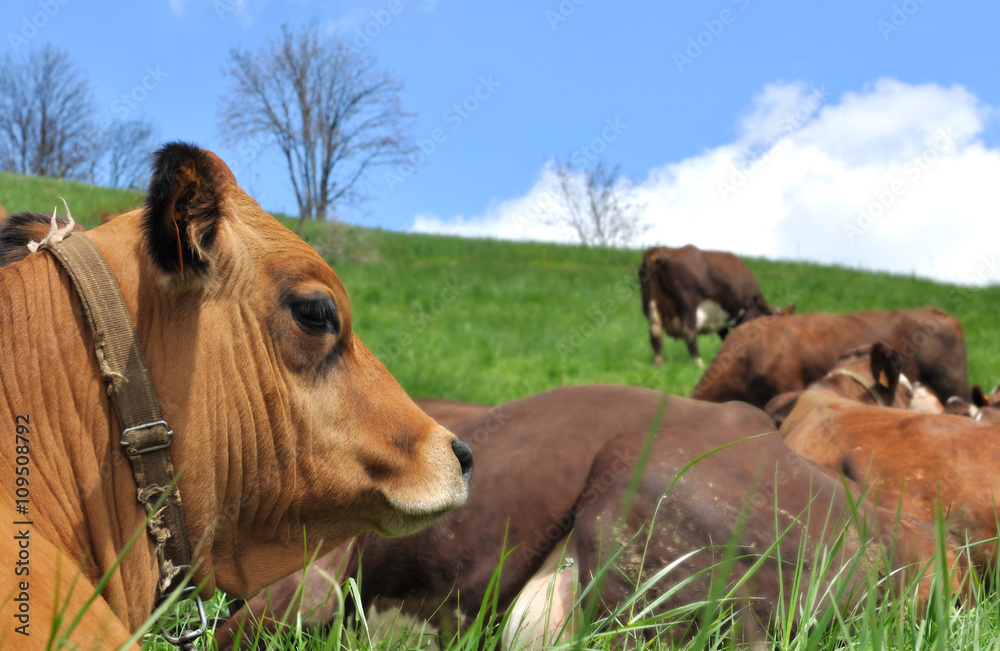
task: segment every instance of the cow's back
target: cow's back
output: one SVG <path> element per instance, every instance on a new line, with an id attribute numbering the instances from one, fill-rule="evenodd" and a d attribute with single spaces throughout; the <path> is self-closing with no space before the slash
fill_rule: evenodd
<path id="1" fill-rule="evenodd" d="M 964 336 L 956 319 L 939 308 L 930 307 L 915 310 L 875 311 L 839 315 L 820 313 L 790 316 L 767 315 L 737 327 L 727 338 L 692 393 L 692 398 L 717 402 L 742 400 L 762 408 L 773 396 L 789 391 L 800 391 L 829 372 L 843 352 L 879 341 L 900 352 L 903 363 L 903 373 L 909 378 L 922 381 L 940 395 L 966 394 L 968 390 Z"/>

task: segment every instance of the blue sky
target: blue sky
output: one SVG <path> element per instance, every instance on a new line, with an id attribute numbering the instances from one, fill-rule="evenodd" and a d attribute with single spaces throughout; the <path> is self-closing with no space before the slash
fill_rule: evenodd
<path id="1" fill-rule="evenodd" d="M 635 179 L 646 205 L 647 243 L 685 244 L 781 258 L 804 258 L 972 282 L 997 282 L 998 202 L 994 188 L 1000 174 L 1000 81 L 999 2 L 923 0 L 823 3 L 766 3 L 759 0 L 712 0 L 708 2 L 603 2 L 596 0 L 484 3 L 437 0 L 408 0 L 394 15 L 390 1 L 160 0 L 132 3 L 38 0 L 4 5 L 4 47 L 21 52 L 48 42 L 63 48 L 88 75 L 105 116 L 143 115 L 158 124 L 160 140 L 187 140 L 216 151 L 236 169 L 239 180 L 267 210 L 294 212 L 294 196 L 275 149 L 263 149 L 253 159 L 223 145 L 217 128 L 220 97 L 228 87 L 221 71 L 232 46 L 257 47 L 283 23 L 298 25 L 316 16 L 329 33 L 360 45 L 404 81 L 403 108 L 417 114 L 413 136 L 425 140 L 439 127 L 447 135 L 403 183 L 392 183 L 380 167 L 366 180 L 370 200 L 344 217 L 371 226 L 519 238 L 570 239 L 570 234 L 539 222 L 537 209 L 552 181 L 549 160 L 597 154 Z M 141 101 L 130 107 L 121 100 L 146 83 Z M 457 121 L 454 105 L 475 107 Z"/>

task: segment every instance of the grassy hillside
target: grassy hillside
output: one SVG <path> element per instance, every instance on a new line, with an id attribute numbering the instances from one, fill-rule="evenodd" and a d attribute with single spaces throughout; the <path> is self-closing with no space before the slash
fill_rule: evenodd
<path id="1" fill-rule="evenodd" d="M 97 187 L 82 182 L 0 173 L 0 204 L 10 213 L 25 211 L 34 211 L 50 213 L 56 205 L 61 215 L 65 211 L 60 197 L 65 199 L 75 220 L 89 228 L 98 225 L 103 211 L 119 214 L 142 205 L 144 193 Z"/>
<path id="2" fill-rule="evenodd" d="M 305 237 L 327 256 L 349 291 L 356 332 L 412 395 L 495 403 L 567 384 L 602 382 L 642 385 L 686 396 L 695 385 L 701 372 L 689 359 L 682 341 L 665 340 L 664 368 L 654 368 L 635 275 L 640 252 L 535 243 L 517 243 L 398 233 L 350 227 L 331 229 L 328 225 L 306 224 Z M 797 304 L 799 312 L 835 312 L 940 305 L 960 318 L 966 331 L 972 382 L 992 386 L 1000 377 L 1000 347 L 993 324 L 1000 286 L 974 290 L 907 277 L 808 264 L 750 259 L 746 260 L 773 305 Z M 96 225 L 103 210 L 119 213 L 142 204 L 141 193 L 95 188 L 83 183 L 0 174 L 0 202 L 11 212 L 22 209 L 49 211 L 65 196 L 75 217 L 88 228 Z M 707 363 L 718 349 L 719 338 L 705 335 L 698 340 Z"/>
<path id="3" fill-rule="evenodd" d="M 538 244 L 527 244 L 381 232 L 367 234 L 379 253 L 377 262 L 361 264 L 335 259 L 331 261 L 351 295 L 356 331 L 412 394 L 485 402 L 506 400 L 566 384 L 605 382 L 644 385 L 686 396 L 701 376 L 680 341 L 666 339 L 663 369 L 654 368 L 635 278 L 639 252 Z M 882 309 L 938 304 L 957 315 L 965 325 L 972 381 L 991 386 L 1000 376 L 1000 351 L 993 323 L 1000 287 L 972 290 L 911 278 L 814 265 L 749 259 L 748 263 L 772 304 L 796 303 L 800 312 Z M 717 336 L 703 336 L 698 339 L 707 362 L 720 346 Z"/>

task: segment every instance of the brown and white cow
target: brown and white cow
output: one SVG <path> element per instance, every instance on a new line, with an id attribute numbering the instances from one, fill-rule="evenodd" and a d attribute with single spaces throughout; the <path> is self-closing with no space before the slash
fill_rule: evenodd
<path id="1" fill-rule="evenodd" d="M 1000 426 L 985 424 L 963 416 L 918 413 L 857 402 L 820 382 L 803 392 L 779 430 L 788 445 L 832 474 L 845 477 L 865 487 L 872 499 L 882 508 L 903 513 L 928 524 L 945 517 L 948 534 L 957 542 L 971 541 L 970 558 L 980 568 L 990 567 L 996 562 L 997 544 L 996 495 L 1000 490 L 996 469 L 1000 464 L 1000 447 L 993 444 L 1000 435 Z M 889 384 L 894 382 L 891 368 L 885 368 Z"/>
<path id="2" fill-rule="evenodd" d="M 697 334 L 717 333 L 724 340 L 730 328 L 766 314 L 794 312 L 794 306 L 779 311 L 767 304 L 756 280 L 743 262 L 731 252 L 703 251 L 690 244 L 681 248 L 651 247 L 644 252 L 638 271 L 643 311 L 649 323 L 651 343 L 656 364 L 662 365 L 662 338 L 664 333 L 675 339 L 684 339 L 691 357 L 699 366 L 703 366 L 697 344 Z"/>
<path id="3" fill-rule="evenodd" d="M 873 404 L 902 409 L 910 409 L 914 398 L 914 387 L 900 371 L 903 362 L 897 351 L 890 349 L 880 341 L 870 346 L 864 346 L 847 352 L 838 359 L 833 369 L 822 378 L 812 383 L 803 391 L 792 391 L 779 394 L 765 404 L 764 411 L 780 426 L 795 407 L 798 399 L 807 391 L 823 391 L 837 395 L 858 404 Z"/>
<path id="4" fill-rule="evenodd" d="M 307 572 L 302 598 L 297 597 L 301 574 L 294 575 L 254 598 L 215 634 L 222 649 L 230 648 L 242 625 L 251 640 L 255 624 L 270 630 L 301 615 L 306 625 L 320 625 L 332 618 L 331 582 L 357 575 L 360 557 L 362 606 L 402 607 L 411 614 L 430 619 L 449 637 L 456 629 L 455 615 L 476 617 L 504 549 L 510 550 L 495 590 L 499 611 L 513 613 L 505 642 L 528 646 L 551 643 L 570 614 L 570 606 L 602 565 L 628 541 L 608 579 L 592 588 L 591 599 L 600 617 L 634 592 L 635 583 L 676 561 L 679 565 L 648 595 L 650 599 L 680 581 L 695 577 L 662 607 L 699 603 L 707 595 L 708 568 L 720 558 L 731 539 L 742 549 L 729 578 L 741 577 L 762 554 L 767 558 L 741 595 L 747 614 L 765 621 L 774 615 L 782 590 L 786 601 L 799 599 L 790 582 L 795 572 L 780 573 L 777 555 L 794 564 L 801 543 L 811 552 L 836 538 L 835 519 L 849 511 L 849 496 L 841 482 L 825 475 L 783 443 L 766 414 L 741 402 L 719 405 L 665 396 L 646 388 L 601 385 L 562 388 L 491 408 L 444 401 L 417 401 L 420 406 L 472 447 L 477 460 L 468 503 L 415 536 L 390 540 L 366 534 Z M 855 567 L 851 577 L 847 560 L 863 549 L 871 554 L 861 565 L 872 565 L 879 554 L 878 526 L 869 508 L 862 506 L 859 517 L 873 526 L 867 535 L 852 528 L 837 556 L 844 562 L 843 588 L 855 584 L 869 567 Z M 911 534 L 892 562 L 897 567 L 934 558 L 933 529 L 907 518 L 899 526 Z M 621 537 L 612 534 L 652 423 L 658 432 Z M 833 575 L 811 566 L 805 571 L 817 585 L 827 585 Z M 519 613 L 535 614 L 516 641 L 510 636 L 519 626 Z M 679 638 L 690 632 L 688 619 L 672 630 Z M 688 464 L 704 453 L 669 489 L 669 485 Z M 790 533 L 776 545 L 776 526 Z M 893 526 L 880 541 L 890 548 Z"/>
<path id="5" fill-rule="evenodd" d="M 841 315 L 820 313 L 791 316 L 766 316 L 736 328 L 725 341 L 691 394 L 692 398 L 717 402 L 741 400 L 762 408 L 776 395 L 792 391 L 801 391 L 830 371 L 843 352 L 880 341 L 900 353 L 903 372 L 911 381 L 918 381 L 932 390 L 943 400 L 952 395 L 967 396 L 969 392 L 964 332 L 959 320 L 936 306 L 918 309 L 862 312 Z"/>
<path id="6" fill-rule="evenodd" d="M 467 447 L 418 409 L 352 331 L 352 309 L 340 280 L 316 252 L 265 212 L 239 188 L 229 168 L 212 153 L 175 142 L 158 151 L 145 206 L 85 234 L 99 248 L 119 286 L 148 363 L 163 416 L 175 433 L 170 447 L 201 594 L 209 597 L 217 588 L 248 597 L 300 567 L 303 550 L 325 551 L 366 530 L 395 535 L 412 533 L 465 502 L 471 458 Z M 0 465 L 0 500 L 10 510 L 24 498 L 24 517 L 5 517 L 1 531 L 2 648 L 59 646 L 62 639 L 78 648 L 117 648 L 149 618 L 157 595 L 158 563 L 136 487 L 77 295 L 66 273 L 49 252 L 41 251 L 0 269 L 0 420 L 7 440 Z M 108 582 L 72 631 L 68 628 L 104 576 Z M 115 567 L 129 538 L 138 532 L 138 541 Z M 21 622 L 30 638 L 13 628 Z"/>

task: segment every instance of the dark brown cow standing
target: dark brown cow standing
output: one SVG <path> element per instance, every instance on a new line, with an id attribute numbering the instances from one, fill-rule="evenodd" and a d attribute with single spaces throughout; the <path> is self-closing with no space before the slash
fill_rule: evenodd
<path id="1" fill-rule="evenodd" d="M 680 248 L 652 247 L 645 251 L 638 271 L 643 311 L 650 325 L 650 339 L 657 365 L 662 363 L 662 337 L 664 332 L 673 339 L 684 339 L 692 359 L 702 366 L 697 344 L 697 334 L 718 333 L 724 340 L 730 328 L 763 315 L 779 313 L 765 301 L 756 280 L 743 262 L 730 252 L 703 251 L 691 245 Z"/>
<path id="2" fill-rule="evenodd" d="M 493 408 L 442 401 L 418 401 L 421 407 L 471 446 L 477 463 L 467 504 L 424 532 L 398 540 L 362 535 L 347 555 L 341 578 L 356 573 L 358 549 L 363 559 L 361 587 L 364 607 L 375 601 L 404 606 L 410 613 L 431 619 L 447 632 L 455 630 L 448 616 L 458 608 L 467 616 L 476 615 L 505 543 L 512 552 L 505 563 L 498 590 L 500 612 L 511 606 L 519 592 L 554 555 L 575 556 L 580 577 L 587 580 L 602 561 L 597 554 L 601 541 L 607 542 L 644 439 L 663 402 L 661 393 L 632 387 L 590 386 L 558 389 Z M 766 553 L 775 539 L 775 491 L 779 506 L 778 525 L 791 531 L 779 547 L 782 559 L 794 559 L 799 544 L 807 538 L 807 553 L 831 541 L 837 531 L 821 526 L 848 511 L 848 494 L 840 483 L 819 471 L 782 442 L 767 415 L 743 403 L 717 405 L 670 397 L 635 504 L 626 521 L 629 532 L 641 532 L 671 479 L 692 459 L 718 446 L 734 444 L 696 463 L 674 486 L 661 508 L 643 577 L 650 575 L 686 553 L 700 549 L 667 578 L 668 585 L 717 561 L 721 552 L 716 546 L 731 540 L 741 508 L 748 509 L 739 549 L 752 555 Z M 292 600 L 300 575 L 273 586 L 270 596 L 258 595 L 217 633 L 221 648 L 229 648 L 233 635 L 251 611 L 270 628 Z M 748 587 L 757 597 L 745 612 L 765 621 L 774 614 L 779 587 L 792 596 L 789 571 L 780 583 L 774 557 L 768 559 Z M 621 557 L 624 573 L 605 584 L 600 591 L 602 613 L 629 594 L 630 584 L 623 576 L 636 578 L 635 549 L 629 546 Z M 870 535 L 848 534 L 844 557 L 862 551 L 863 565 L 875 564 L 880 548 L 874 523 Z M 919 523 L 904 523 L 924 545 L 909 545 L 910 561 L 933 556 L 932 533 Z M 692 603 L 705 596 L 706 577 L 679 592 L 667 605 Z M 324 595 L 331 585 L 318 571 L 306 577 L 307 593 Z M 313 612 L 313 624 L 330 616 L 329 608 Z M 807 512 L 810 498 L 814 515 L 792 525 L 792 519 Z M 735 565 L 730 578 L 746 571 L 746 562 Z M 684 621 L 675 633 L 679 638 L 691 632 Z M 862 580 L 863 567 L 846 584 Z M 320 601 L 302 607 L 306 616 Z M 866 509 L 860 517 L 876 522 Z M 562 551 L 568 537 L 573 551 Z M 901 551 L 895 563 L 908 562 Z M 818 571 L 815 581 L 829 580 Z"/>
<path id="3" fill-rule="evenodd" d="M 691 398 L 716 402 L 739 400 L 761 407 L 778 394 L 791 391 L 800 391 L 829 372 L 843 352 L 879 341 L 900 353 L 903 362 L 902 371 L 910 380 L 920 381 L 944 400 L 952 395 L 969 396 L 968 377 L 964 332 L 958 320 L 940 308 L 926 307 L 912 310 L 876 311 L 839 315 L 818 313 L 795 316 L 767 316 L 737 327 L 726 340 L 694 389 Z"/>

